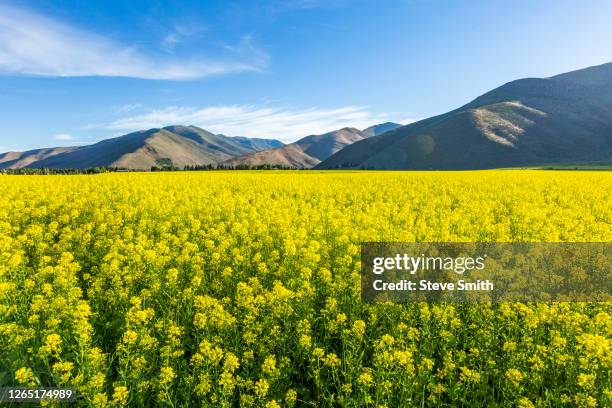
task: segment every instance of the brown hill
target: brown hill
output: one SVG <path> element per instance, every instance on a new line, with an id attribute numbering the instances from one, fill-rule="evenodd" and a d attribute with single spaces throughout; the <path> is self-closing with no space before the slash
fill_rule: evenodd
<path id="1" fill-rule="evenodd" d="M 214 134 L 194 126 L 170 126 L 166 128 L 135 132 L 115 138 L 104 140 L 89 146 L 42 149 L 25 152 L 11 152 L 0 155 L 0 168 L 44 167 L 51 168 L 83 168 L 104 166 L 130 169 L 147 170 L 154 166 L 170 166 L 183 167 L 189 165 L 200 165 L 221 163 L 233 157 L 250 153 L 260 148 L 268 148 L 282 143 L 275 140 L 259 139 L 252 143 L 242 138 L 235 138 Z"/>
<path id="2" fill-rule="evenodd" d="M 319 135 L 313 135 L 307 136 L 295 142 L 279 148 L 252 153 L 233 158 L 226 161 L 226 164 L 235 166 L 244 165 L 256 166 L 261 165 L 268 164 L 299 168 L 311 168 L 343 148 L 357 141 L 362 140 L 367 137 L 364 133 L 357 129 L 349 127 Z"/>
<path id="3" fill-rule="evenodd" d="M 22 152 L 8 152 L 0 155 L 0 168 L 21 168 L 26 167 L 41 160 L 60 154 L 72 151 L 78 148 L 75 147 L 59 147 L 55 148 L 46 148 L 33 150 Z"/>
<path id="4" fill-rule="evenodd" d="M 226 161 L 225 164 L 233 166 L 240 166 L 244 165 L 251 166 L 259 166 L 267 164 L 285 166 L 283 167 L 304 168 L 309 168 L 313 167 L 321 161 L 305 153 L 299 145 L 295 144 L 290 144 L 283 147 L 274 149 L 257 152 L 237 157 Z"/>

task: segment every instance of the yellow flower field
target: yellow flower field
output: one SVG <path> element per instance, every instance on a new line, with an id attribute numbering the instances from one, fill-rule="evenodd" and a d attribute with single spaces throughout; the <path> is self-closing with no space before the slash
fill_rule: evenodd
<path id="1" fill-rule="evenodd" d="M 495 406 L 509 407 L 558 406 L 612 406 L 611 304 L 534 303 L 530 304 L 363 304 L 360 298 L 359 243 L 365 241 L 612 241 L 612 172 L 532 171 L 507 170 L 470 172 L 234 172 L 120 173 L 85 176 L 0 176 L 0 385 L 69 386 L 77 390 L 80 406 L 328 407 Z"/>

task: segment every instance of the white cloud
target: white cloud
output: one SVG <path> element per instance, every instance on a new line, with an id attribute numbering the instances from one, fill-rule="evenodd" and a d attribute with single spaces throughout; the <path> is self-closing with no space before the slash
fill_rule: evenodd
<path id="1" fill-rule="evenodd" d="M 62 141 L 73 141 L 77 139 L 73 136 L 69 134 L 61 133 L 62 134 L 57 134 L 53 137 L 55 140 Z"/>
<path id="2" fill-rule="evenodd" d="M 248 56 L 242 55 L 239 61 L 217 61 L 205 58 L 185 59 L 174 61 L 163 58 L 157 58 L 144 54 L 133 47 L 122 45 L 100 35 L 65 24 L 33 12 L 0 4 L 0 71 L 29 75 L 66 77 L 81 76 L 105 76 L 179 80 L 194 79 L 219 74 L 262 70 L 267 64 L 267 55 L 261 52 Z"/>
<path id="3" fill-rule="evenodd" d="M 202 26 L 201 22 L 188 19 L 182 19 L 177 23 L 173 25 L 173 30 L 166 34 L 161 41 L 161 48 L 167 52 L 172 53 L 179 44 L 183 42 L 188 38 L 193 37 L 201 37 L 202 33 L 206 31 L 206 27 Z"/>
<path id="4" fill-rule="evenodd" d="M 119 106 L 115 110 L 116 113 L 121 114 L 127 113 L 133 111 L 142 107 L 143 106 L 139 103 L 130 103 Z"/>
<path id="5" fill-rule="evenodd" d="M 169 52 L 173 51 L 176 46 L 176 45 L 180 43 L 182 39 L 181 38 L 176 32 L 172 32 L 164 37 L 161 44 L 163 49 Z"/>
<path id="6" fill-rule="evenodd" d="M 395 119 L 385 114 L 374 114 L 365 107 L 355 106 L 349 106 L 330 109 L 311 108 L 307 109 L 286 109 L 271 107 L 262 107 L 233 105 L 235 106 L 214 106 L 200 109 L 184 107 L 170 107 L 120 119 L 110 124 L 108 128 L 115 130 L 132 131 L 179 124 L 186 125 L 195 125 L 215 133 L 256 137 L 276 138 L 284 142 L 292 142 L 306 135 L 323 133 L 349 126 L 363 129 L 371 125 Z"/>

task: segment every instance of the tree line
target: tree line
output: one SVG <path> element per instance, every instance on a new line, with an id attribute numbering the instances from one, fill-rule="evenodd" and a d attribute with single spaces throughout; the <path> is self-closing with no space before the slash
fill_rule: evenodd
<path id="1" fill-rule="evenodd" d="M 77 168 L 29 168 L 7 169 L 0 169 L 0 174 L 13 175 L 66 175 L 89 174 L 96 174 L 118 172 L 126 172 L 143 171 L 121 168 L 99 166 L 101 167 Z M 188 165 L 183 167 L 173 166 L 153 166 L 148 170 L 152 172 L 169 171 L 208 171 L 231 170 L 297 170 L 294 167 L 274 164 L 249 165 L 243 164 L 237 165 L 215 164 L 207 164 L 205 165 Z"/>

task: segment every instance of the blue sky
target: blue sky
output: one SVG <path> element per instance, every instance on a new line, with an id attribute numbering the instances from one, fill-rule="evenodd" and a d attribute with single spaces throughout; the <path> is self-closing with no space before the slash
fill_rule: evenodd
<path id="1" fill-rule="evenodd" d="M 131 131 L 171 124 L 195 124 L 220 134 L 271 137 L 285 141 L 346 126 L 362 127 L 389 120 L 404 123 L 448 111 L 503 83 L 523 77 L 542 77 L 612 61 L 612 4 L 609 0 L 575 1 L 538 1 L 334 0 L 208 1 L 39 0 L 35 1 L 3 0 L 0 4 L 0 151 L 90 143 Z"/>

